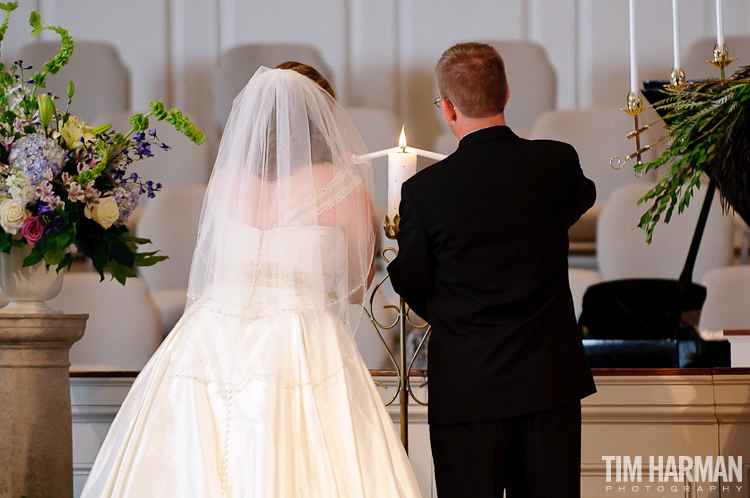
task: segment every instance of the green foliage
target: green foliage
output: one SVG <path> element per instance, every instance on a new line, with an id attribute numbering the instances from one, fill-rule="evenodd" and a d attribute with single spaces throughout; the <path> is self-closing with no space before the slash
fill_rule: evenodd
<path id="1" fill-rule="evenodd" d="M 10 13 L 18 7 L 18 2 L 10 2 L 4 3 L 0 2 L 0 10 L 3 10 L 5 13 L 4 21 L 0 27 L 0 45 L 3 40 L 8 27 Z"/>
<path id="2" fill-rule="evenodd" d="M 46 26 L 42 25 L 40 15 L 36 10 L 30 14 L 29 23 L 33 29 L 31 33 L 32 36 L 39 36 L 44 30 L 52 31 L 58 34 L 61 38 L 61 45 L 60 52 L 50 60 L 46 61 L 43 65 L 46 73 L 55 74 L 68 63 L 69 59 L 73 52 L 74 48 L 73 39 L 65 29 L 55 26 Z"/>
<path id="3" fill-rule="evenodd" d="M 719 165 L 725 160 L 726 146 L 746 134 L 742 125 L 747 120 L 750 113 L 750 74 L 742 72 L 730 80 L 714 80 L 689 84 L 679 88 L 665 87 L 666 98 L 657 103 L 654 108 L 666 112 L 665 118 L 667 133 L 663 140 L 669 145 L 665 152 L 653 161 L 636 166 L 635 170 L 644 173 L 662 167 L 666 168 L 665 174 L 657 184 L 639 200 L 639 204 L 650 202 L 648 209 L 641 217 L 638 226 L 645 231 L 648 244 L 652 241 L 654 230 L 659 220 L 668 223 L 676 210 L 680 214 L 688 207 L 695 188 L 700 188 L 702 173 L 715 174 Z"/>
<path id="4" fill-rule="evenodd" d="M 126 224 L 127 218 L 137 204 L 138 196 L 147 192 L 150 198 L 162 188 L 161 184 L 141 179 L 139 175 L 126 175 L 127 167 L 133 162 L 151 156 L 151 146 L 169 148 L 159 142 L 154 133 L 140 133 L 131 139 L 133 132 L 146 132 L 150 117 L 169 123 L 199 145 L 206 137 L 178 108 L 166 109 L 163 102 L 153 101 L 150 112 L 136 115 L 131 119 L 132 129 L 126 134 L 111 132 L 111 125 L 107 124 L 94 128 L 68 112 L 75 90 L 73 80 L 67 86 L 67 108 L 59 110 L 50 96 L 38 90 L 46 87 L 48 76 L 56 74 L 68 63 L 74 47 L 72 38 L 64 28 L 43 25 L 38 12 L 32 12 L 29 18 L 32 36 L 38 36 L 45 31 L 57 32 L 61 41 L 59 53 L 44 63 L 42 68 L 32 74 L 18 61 L 7 67 L 0 62 L 0 137 L 7 146 L 0 147 L 0 163 L 8 165 L 9 150 L 25 135 L 39 134 L 65 151 L 65 162 L 42 190 L 36 190 L 31 201 L 17 193 L 6 191 L 0 194 L 0 199 L 24 199 L 26 218 L 33 218 L 29 224 L 12 234 L 0 228 L 0 251 L 9 253 L 13 247 L 33 247 L 23 263 L 26 267 L 43 261 L 48 267 L 56 266 L 57 272 L 70 267 L 74 260 L 73 248 L 90 259 L 102 279 L 108 271 L 114 279 L 124 284 L 127 278 L 137 277 L 137 266 L 150 266 L 168 258 L 157 251 L 139 251 L 139 246 L 150 244 L 150 240 L 131 236 Z M 6 13 L 0 28 L 0 45 L 7 30 L 10 13 L 17 8 L 18 2 L 0 2 L 0 9 Z M 98 218 L 99 201 L 108 202 L 111 216 L 113 199 L 117 206 L 117 220 Z M 0 183 L 17 173 L 0 168 Z"/>

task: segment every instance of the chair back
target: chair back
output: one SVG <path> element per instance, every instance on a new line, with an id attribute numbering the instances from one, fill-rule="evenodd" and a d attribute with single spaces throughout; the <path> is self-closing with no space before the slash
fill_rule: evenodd
<path id="1" fill-rule="evenodd" d="M 83 338 L 74 344 L 70 351 L 71 370 L 119 370 L 134 371 L 141 370 L 160 344 L 163 337 L 161 330 L 161 317 L 145 283 L 137 279 L 129 279 L 125 286 L 108 278 L 101 282 L 97 272 L 70 272 L 64 276 L 62 292 L 47 304 L 66 313 L 88 313 L 89 317 Z"/>
<path id="2" fill-rule="evenodd" d="M 510 128 L 525 137 L 533 127 L 536 120 L 543 112 L 554 109 L 556 105 L 557 77 L 554 69 L 543 46 L 535 42 L 512 40 L 488 40 L 484 42 L 494 47 L 503 58 L 509 87 L 510 97 L 505 113 L 506 120 Z"/>
<path id="3" fill-rule="evenodd" d="M 706 273 L 701 281 L 707 290 L 707 297 L 701 313 L 699 329 L 703 330 L 750 329 L 750 280 L 750 266 L 742 265 L 717 268 Z"/>
<path id="4" fill-rule="evenodd" d="M 706 181 L 702 189 L 696 191 L 684 213 L 678 215 L 676 210 L 669 224 L 660 223 L 655 227 L 652 244 L 646 244 L 646 233 L 636 227 L 641 216 L 646 210 L 646 204 L 638 205 L 637 202 L 654 184 L 640 183 L 622 186 L 615 190 L 599 216 L 597 228 L 597 256 L 600 272 L 604 280 L 636 278 L 654 278 L 677 279 L 682 271 L 694 233 L 699 213 L 705 197 Z M 713 199 L 694 270 L 693 280 L 699 282 L 709 270 L 729 265 L 733 256 L 733 225 L 731 216 L 723 215 L 718 194 Z"/>
<path id="5" fill-rule="evenodd" d="M 74 81 L 75 91 L 69 111 L 85 121 L 101 114 L 126 110 L 130 108 L 130 75 L 115 46 L 107 42 L 91 41 L 77 41 L 69 62 L 56 74 L 47 76 L 47 90 L 59 98 L 56 102 L 57 107 L 64 109 L 67 101 L 67 89 L 70 81 Z M 58 41 L 40 41 L 27 44 L 20 48 L 16 58 L 23 60 L 25 65 L 32 65 L 35 71 L 41 69 L 43 63 L 57 55 L 60 45 Z"/>
<path id="6" fill-rule="evenodd" d="M 532 139 L 550 139 L 569 143 L 576 149 L 584 174 L 596 184 L 597 202 L 606 202 L 614 190 L 621 185 L 648 181 L 654 177 L 652 171 L 639 180 L 633 174 L 632 162 L 620 170 L 614 170 L 610 165 L 611 157 L 617 155 L 623 158 L 634 151 L 634 142 L 626 137 L 633 128 L 633 118 L 615 107 L 599 107 L 586 109 L 568 110 L 554 110 L 543 113 L 536 122 L 531 133 Z M 655 142 L 658 137 L 656 132 L 643 136 L 643 144 Z M 642 160 L 646 162 L 657 158 L 653 152 L 647 151 Z"/>
<path id="7" fill-rule="evenodd" d="M 222 130 L 230 113 L 234 98 L 246 84 L 260 66 L 264 66 L 272 68 L 285 61 L 295 61 L 310 65 L 319 71 L 335 87 L 332 77 L 332 72 L 323 59 L 319 51 L 314 46 L 301 44 L 266 43 L 262 44 L 247 44 L 236 46 L 222 53 L 215 77 L 214 109 L 216 122 Z"/>
<path id="8" fill-rule="evenodd" d="M 139 268 L 139 275 L 152 291 L 168 289 L 187 289 L 191 264 L 197 237 L 197 231 L 205 193 L 205 186 L 194 186 L 169 187 L 158 193 L 155 198 L 150 200 L 138 222 L 137 235 L 151 239 L 153 247 L 170 258 L 153 266 Z"/>

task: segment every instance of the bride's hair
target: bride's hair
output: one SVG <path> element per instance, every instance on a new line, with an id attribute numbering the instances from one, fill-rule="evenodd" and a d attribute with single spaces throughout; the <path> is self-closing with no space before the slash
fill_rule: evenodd
<path id="1" fill-rule="evenodd" d="M 274 69 L 285 69 L 292 70 L 310 79 L 316 83 L 332 97 L 335 101 L 336 98 L 335 91 L 327 79 L 317 70 L 312 66 L 295 61 L 287 61 L 277 65 Z M 326 163 L 332 160 L 330 149 L 324 136 L 310 122 L 310 132 L 312 163 Z M 269 166 L 275 162 L 275 120 L 271 120 L 268 132 L 269 146 Z M 275 171 L 271 168 L 266 172 L 271 180 L 275 177 Z"/>
<path id="2" fill-rule="evenodd" d="M 276 66 L 277 69 L 291 69 L 313 80 L 322 88 L 331 95 L 331 96 L 335 101 L 336 97 L 335 92 L 328 80 L 320 74 L 320 72 L 313 67 L 296 61 L 287 61 Z"/>

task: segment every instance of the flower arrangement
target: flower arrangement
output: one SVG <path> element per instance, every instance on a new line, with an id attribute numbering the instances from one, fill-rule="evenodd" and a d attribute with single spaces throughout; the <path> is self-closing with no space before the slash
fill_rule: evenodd
<path id="1" fill-rule="evenodd" d="M 23 264 L 29 266 L 44 261 L 48 268 L 56 265 L 56 271 L 70 267 L 74 259 L 74 248 L 91 260 L 103 280 L 105 270 L 124 285 L 127 278 L 136 276 L 136 267 L 152 265 L 167 258 L 156 251 L 140 252 L 138 246 L 151 241 L 131 236 L 126 224 L 141 195 L 153 197 L 162 184 L 144 180 L 135 173 L 126 173 L 131 162 L 153 156 L 152 148 L 170 149 L 159 141 L 155 129 L 149 129 L 149 118 L 168 122 L 198 145 L 205 141 L 205 136 L 178 108 L 167 110 L 162 102 L 152 101 L 148 113 L 134 115 L 130 120 L 131 130 L 118 134 L 108 124 L 94 128 L 68 112 L 75 90 L 73 82 L 69 82 L 65 110 L 58 108 L 54 96 L 44 91 L 47 76 L 56 74 L 68 61 L 74 49 L 73 41 L 67 31 L 59 27 L 42 25 L 39 14 L 33 11 L 29 20 L 34 37 L 49 29 L 61 37 L 61 49 L 55 57 L 45 62 L 41 70 L 28 75 L 32 68 L 17 60 L 7 68 L 0 62 L 0 251 L 7 253 L 13 248 L 32 247 Z M 7 29 L 11 12 L 17 8 L 17 1 L 0 4 L 5 17 L 0 29 L 0 46 Z"/>
<path id="2" fill-rule="evenodd" d="M 639 227 L 646 232 L 647 242 L 651 242 L 655 227 L 659 221 L 669 222 L 676 207 L 680 214 L 689 204 L 694 188 L 700 188 L 702 174 L 708 174 L 715 180 L 720 192 L 724 208 L 732 207 L 746 222 L 750 223 L 750 119 L 750 66 L 742 68 L 729 80 L 713 80 L 691 83 L 678 87 L 664 87 L 665 98 L 654 104 L 654 108 L 664 115 L 667 131 L 664 141 L 668 143 L 668 147 L 662 155 L 653 161 L 636 166 L 635 170 L 645 172 L 668 164 L 665 176 L 638 202 L 653 201 L 639 221 Z"/>

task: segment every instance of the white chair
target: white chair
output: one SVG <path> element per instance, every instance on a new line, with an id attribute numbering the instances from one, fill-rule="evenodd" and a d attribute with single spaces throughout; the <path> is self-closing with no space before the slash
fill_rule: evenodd
<path id="1" fill-rule="evenodd" d="M 741 265 L 718 268 L 707 272 L 701 281 L 707 290 L 707 296 L 701 312 L 699 326 L 700 330 L 714 331 L 730 329 L 750 329 L 750 280 L 750 266 Z"/>
<path id="2" fill-rule="evenodd" d="M 716 41 L 716 37 L 706 37 L 697 40 L 690 45 L 682 60 L 687 79 L 692 80 L 701 80 L 711 78 L 715 79 L 720 77 L 719 69 L 705 61 L 713 59 L 713 51 Z M 725 43 L 728 49 L 729 57 L 737 59 L 726 70 L 726 77 L 730 76 L 744 65 L 750 64 L 750 35 L 734 35 L 725 37 Z"/>
<path id="3" fill-rule="evenodd" d="M 602 281 L 601 275 L 597 272 L 592 270 L 577 268 L 569 268 L 569 281 L 576 317 L 580 314 L 583 296 L 588 288 L 589 287 Z"/>
<path id="4" fill-rule="evenodd" d="M 105 113 L 121 111 L 130 108 L 130 76 L 127 68 L 121 59 L 115 46 L 107 42 L 91 41 L 76 41 L 74 51 L 67 64 L 56 75 L 47 75 L 47 90 L 60 98 L 56 102 L 56 107 L 64 109 L 66 105 L 68 83 L 72 80 L 75 86 L 75 92 L 69 112 L 86 120 Z M 32 65 L 35 71 L 40 70 L 44 62 L 55 56 L 59 51 L 60 45 L 59 41 L 40 41 L 25 45 L 19 49 L 15 59 L 22 59 L 25 65 Z"/>
<path id="5" fill-rule="evenodd" d="M 536 122 L 531 132 L 531 139 L 551 139 L 570 143 L 577 151 L 584 174 L 596 184 L 597 196 L 596 204 L 569 230 L 571 242 L 594 241 L 596 237 L 596 221 L 604 205 L 613 191 L 620 185 L 648 181 L 655 176 L 650 172 L 639 180 L 634 175 L 631 162 L 621 170 L 614 170 L 610 165 L 610 157 L 617 155 L 623 158 L 636 149 L 633 140 L 627 139 L 627 135 L 633 128 L 633 118 L 614 106 L 574 110 L 554 110 L 543 113 Z M 657 124 L 642 137 L 642 144 L 655 143 L 663 132 L 662 121 L 652 112 L 646 120 Z M 654 151 L 647 151 L 642 160 L 646 162 L 656 158 Z"/>
<path id="6" fill-rule="evenodd" d="M 184 309 L 190 269 L 197 236 L 197 230 L 205 192 L 205 186 L 167 187 L 148 203 L 138 223 L 137 232 L 139 236 L 151 239 L 153 248 L 159 250 L 170 258 L 153 266 L 139 268 L 139 274 L 151 291 L 154 300 L 162 314 L 163 332 L 168 333 L 180 318 Z"/>
<path id="7" fill-rule="evenodd" d="M 503 58 L 508 82 L 510 97 L 505 114 L 508 125 L 518 133 L 525 136 L 532 128 L 536 120 L 543 112 L 554 109 L 556 105 L 557 80 L 555 71 L 543 46 L 535 42 L 512 40 L 486 40 L 485 42 L 494 47 Z"/>
<path id="8" fill-rule="evenodd" d="M 216 122 L 221 130 L 224 126 L 231 110 L 233 99 L 246 84 L 260 66 L 264 66 L 272 68 L 285 61 L 295 61 L 311 65 L 321 73 L 333 86 L 332 72 L 323 59 L 318 50 L 314 46 L 301 44 L 285 44 L 270 43 L 266 44 L 247 44 L 234 47 L 222 53 L 215 79 L 214 109 Z"/>
<path id="9" fill-rule="evenodd" d="M 391 111 L 384 109 L 357 107 L 349 107 L 347 110 L 359 132 L 368 150 L 372 152 L 392 147 L 397 144 L 402 124 L 396 115 Z M 387 156 L 372 161 L 374 180 L 375 197 L 374 202 L 376 208 L 387 209 L 387 177 L 388 173 L 387 166 Z"/>
<path id="10" fill-rule="evenodd" d="M 659 223 L 655 228 L 652 244 L 647 244 L 645 232 L 636 227 L 640 218 L 647 208 L 645 204 L 637 205 L 638 201 L 654 184 L 640 183 L 618 187 L 612 194 L 598 219 L 597 234 L 597 255 L 600 272 L 604 280 L 632 278 L 657 278 L 678 279 L 683 268 L 705 194 L 707 180 L 701 189 L 696 191 L 687 209 L 679 216 L 676 209 L 669 224 Z M 723 214 L 717 192 L 714 197 L 694 270 L 693 281 L 700 281 L 709 270 L 731 264 L 733 252 L 733 223 L 731 217 Z"/>
<path id="11" fill-rule="evenodd" d="M 137 279 L 129 279 L 125 286 L 107 277 L 101 282 L 97 272 L 71 272 L 65 275 L 61 294 L 48 302 L 50 307 L 68 313 L 89 313 L 84 337 L 72 346 L 70 353 L 71 370 L 115 370 L 136 371 L 142 369 L 162 341 L 160 314 L 145 283 Z"/>

